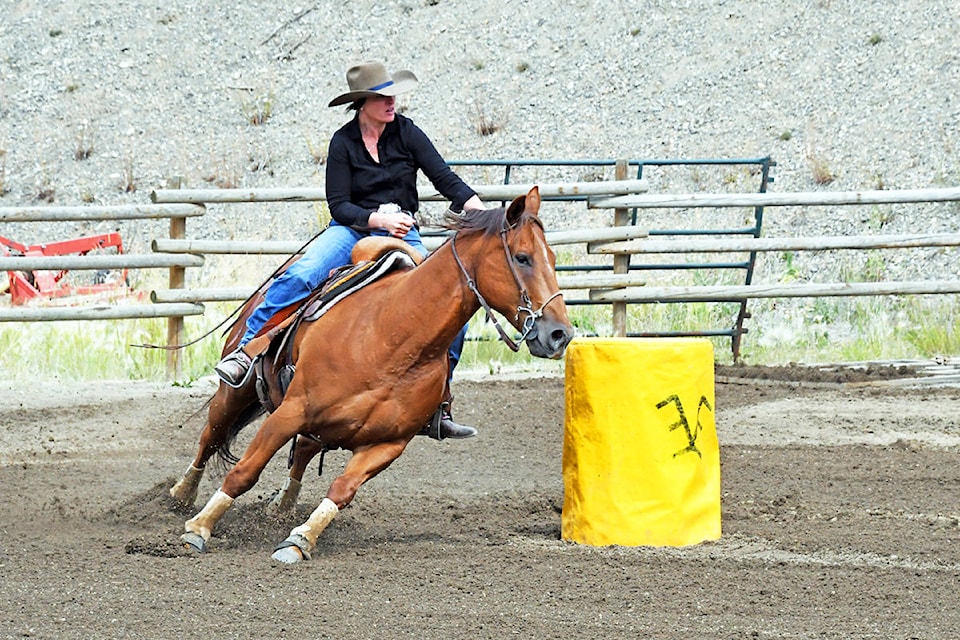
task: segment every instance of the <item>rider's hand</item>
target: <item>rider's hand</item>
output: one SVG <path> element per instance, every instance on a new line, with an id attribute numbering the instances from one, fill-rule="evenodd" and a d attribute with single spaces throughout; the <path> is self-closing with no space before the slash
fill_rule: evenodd
<path id="1" fill-rule="evenodd" d="M 399 238 L 404 238 L 415 225 L 415 219 L 410 215 L 401 211 L 390 213 L 379 210 L 371 213 L 368 219 L 368 226 L 372 228 L 379 228 L 385 230 L 389 235 Z"/>
<path id="2" fill-rule="evenodd" d="M 484 210 L 487 208 L 486 206 L 477 195 L 474 195 L 464 203 L 463 208 L 464 211 L 471 210 Z"/>

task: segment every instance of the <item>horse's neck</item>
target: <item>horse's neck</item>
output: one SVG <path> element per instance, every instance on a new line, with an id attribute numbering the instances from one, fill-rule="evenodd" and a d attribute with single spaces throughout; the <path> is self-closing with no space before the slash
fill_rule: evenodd
<path id="1" fill-rule="evenodd" d="M 477 296 L 468 288 L 465 277 L 461 272 L 453 255 L 451 243 L 447 242 L 422 263 L 406 274 L 402 281 L 391 287 L 400 299 L 407 302 L 405 313 L 408 319 L 411 311 L 410 307 L 414 307 L 414 315 L 423 318 L 425 327 L 440 327 L 437 338 L 446 347 L 480 307 Z M 458 244 L 458 251 L 463 259 L 466 254 Z M 467 241 L 460 241 L 466 246 Z"/>

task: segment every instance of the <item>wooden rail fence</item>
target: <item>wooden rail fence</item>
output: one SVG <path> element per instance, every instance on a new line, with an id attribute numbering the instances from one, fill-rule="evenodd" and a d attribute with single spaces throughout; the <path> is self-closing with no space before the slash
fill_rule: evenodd
<path id="1" fill-rule="evenodd" d="M 9 223 L 168 219 L 170 238 L 179 240 L 185 236 L 187 218 L 203 216 L 206 210 L 202 204 L 185 203 L 181 204 L 154 204 L 146 205 L 11 207 L 0 208 L 0 221 Z M 168 318 L 168 344 L 178 344 L 183 334 L 183 317 L 203 314 L 204 308 L 199 301 L 140 304 L 99 304 L 64 307 L 0 307 L 0 322 L 22 322 L 88 320 L 109 320 L 143 318 Z M 0 270 L 82 270 L 164 268 L 168 269 L 171 288 L 182 287 L 185 282 L 185 268 L 203 265 L 204 257 L 196 255 L 152 255 L 121 254 L 114 256 L 89 255 L 85 256 L 0 257 Z M 179 353 L 169 350 L 167 358 L 168 373 L 173 377 L 179 372 Z"/>
<path id="2" fill-rule="evenodd" d="M 43 222 L 166 219 L 170 219 L 171 237 L 181 237 L 187 218 L 205 215 L 205 207 L 201 204 L 153 205 L 13 207 L 0 208 L 0 222 Z M 97 270 L 165 268 L 177 273 L 189 267 L 196 267 L 205 263 L 202 255 L 125 254 L 116 255 L 0 256 L 0 271 L 67 270 Z M 79 319 L 88 320 L 157 317 L 178 317 L 203 314 L 203 305 L 159 305 L 151 303 L 114 306 L 105 304 L 61 308 L 32 306 L 16 307 L 0 307 L 0 321 L 42 321 Z"/>
<path id="3" fill-rule="evenodd" d="M 29 322 L 87 320 L 110 320 L 161 317 L 168 318 L 167 345 L 182 344 L 184 316 L 204 314 L 204 302 L 245 300 L 255 287 L 211 288 L 186 288 L 185 269 L 204 265 L 206 255 L 225 254 L 292 255 L 302 247 L 302 243 L 277 241 L 222 241 L 186 238 L 186 219 L 204 215 L 207 203 L 296 202 L 325 200 L 324 190 L 313 188 L 211 190 L 163 189 L 153 191 L 150 205 L 16 207 L 0 208 L 0 222 L 84 222 L 108 220 L 170 219 L 169 237 L 153 239 L 150 254 L 35 256 L 0 256 L 0 271 L 149 269 L 162 268 L 169 270 L 169 288 L 150 291 L 150 304 L 112 304 L 96 302 L 75 306 L 20 306 L 0 307 L 0 322 Z M 595 196 L 612 196 L 636 193 L 645 190 L 644 180 L 625 180 L 613 182 L 578 182 L 538 185 L 543 198 L 557 200 Z M 644 233 L 634 227 L 575 231 L 551 232 L 551 242 L 558 244 L 635 239 Z M 477 191 L 484 200 L 507 200 L 526 193 L 533 184 L 477 186 Z M 168 353 L 168 371 L 173 377 L 179 373 L 179 353 L 173 350 Z M 439 201 L 443 199 L 435 190 L 421 190 L 420 198 L 425 201 Z M 425 237 L 428 249 L 439 245 L 443 237 Z"/>

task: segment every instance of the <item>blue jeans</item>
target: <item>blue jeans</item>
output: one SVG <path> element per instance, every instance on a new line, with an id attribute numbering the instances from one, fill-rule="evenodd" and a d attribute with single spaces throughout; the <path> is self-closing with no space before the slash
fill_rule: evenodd
<path id="1" fill-rule="evenodd" d="M 241 347 L 249 342 L 274 314 L 292 304 L 303 300 L 328 277 L 331 270 L 350 263 L 350 255 L 355 244 L 366 235 L 386 235 L 386 231 L 374 230 L 370 234 L 362 233 L 334 221 L 311 244 L 303 256 L 295 262 L 269 286 L 263 301 L 248 318 L 246 331 L 240 343 Z M 449 349 L 451 374 L 461 356 L 466 329 L 464 325 Z M 422 242 L 418 229 L 414 226 L 403 239 L 425 257 L 427 252 Z"/>

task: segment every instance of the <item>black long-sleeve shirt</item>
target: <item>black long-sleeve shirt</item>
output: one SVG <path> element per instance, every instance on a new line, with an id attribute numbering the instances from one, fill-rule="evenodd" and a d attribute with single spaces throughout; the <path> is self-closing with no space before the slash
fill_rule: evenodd
<path id="1" fill-rule="evenodd" d="M 329 145 L 326 173 L 326 195 L 331 215 L 340 224 L 363 230 L 367 229 L 369 215 L 382 204 L 395 203 L 408 212 L 418 211 L 417 171 L 421 170 L 439 192 L 452 202 L 452 207 L 457 211 L 476 193 L 449 168 L 426 134 L 408 118 L 398 114 L 386 126 L 378 142 L 379 163 L 375 162 L 364 146 L 357 115 L 334 134 Z"/>

